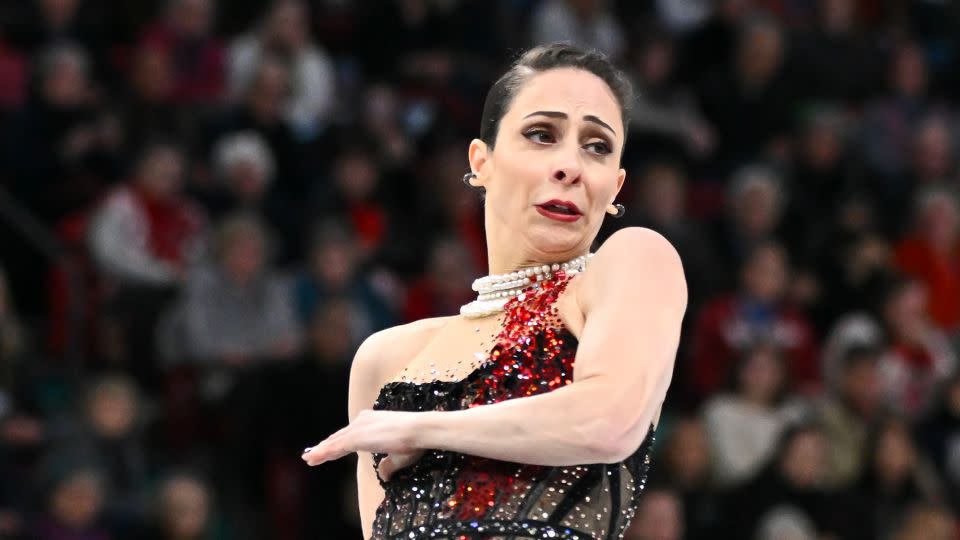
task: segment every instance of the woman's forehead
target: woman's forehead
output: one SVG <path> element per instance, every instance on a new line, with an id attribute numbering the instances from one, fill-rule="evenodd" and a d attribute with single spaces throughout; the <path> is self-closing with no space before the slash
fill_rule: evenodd
<path id="1" fill-rule="evenodd" d="M 537 111 L 562 112 L 579 119 L 586 115 L 592 115 L 613 126 L 618 135 L 622 134 L 621 109 L 611 89 L 601 78 L 585 70 L 573 68 L 558 68 L 536 74 L 524 83 L 507 112 L 506 116 L 516 122 Z"/>

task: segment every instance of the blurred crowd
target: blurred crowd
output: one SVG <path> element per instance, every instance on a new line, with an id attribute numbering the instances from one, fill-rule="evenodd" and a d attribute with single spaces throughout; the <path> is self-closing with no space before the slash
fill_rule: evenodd
<path id="1" fill-rule="evenodd" d="M 353 459 L 307 469 L 298 453 L 346 423 L 347 384 L 353 351 L 371 332 L 410 320 L 453 313 L 472 297 L 469 282 L 487 271 L 481 200 L 461 183 L 486 90 L 520 49 L 557 39 L 604 51 L 628 72 L 637 89 L 624 161 L 626 218 L 607 222 L 597 243 L 622 226 L 648 226 L 669 238 L 683 259 L 691 295 L 676 372 L 660 426 L 651 476 L 627 540 L 944 540 L 957 538 L 960 513 L 960 116 L 960 6 L 945 0 L 274 0 L 2 0 L 0 9 L 0 538 L 70 540 L 352 539 L 359 537 Z"/>

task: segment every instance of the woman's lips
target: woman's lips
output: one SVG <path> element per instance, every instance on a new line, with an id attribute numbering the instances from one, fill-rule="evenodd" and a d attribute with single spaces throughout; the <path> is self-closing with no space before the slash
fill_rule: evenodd
<path id="1" fill-rule="evenodd" d="M 581 218 L 581 214 L 569 214 L 552 211 L 547 209 L 542 205 L 537 205 L 536 208 L 540 214 L 551 219 L 563 222 L 573 222 Z"/>

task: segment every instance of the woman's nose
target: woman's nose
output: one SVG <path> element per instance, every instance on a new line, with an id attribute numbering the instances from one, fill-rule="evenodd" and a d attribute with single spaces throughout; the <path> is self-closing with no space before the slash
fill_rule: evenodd
<path id="1" fill-rule="evenodd" d="M 554 179 L 561 181 L 572 183 L 579 182 L 582 168 L 578 158 L 580 157 L 575 155 L 567 156 L 555 165 L 555 169 L 553 175 Z"/>

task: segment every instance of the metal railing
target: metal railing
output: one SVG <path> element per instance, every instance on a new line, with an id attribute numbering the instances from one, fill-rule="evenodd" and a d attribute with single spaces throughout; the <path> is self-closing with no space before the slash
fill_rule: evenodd
<path id="1" fill-rule="evenodd" d="M 0 220 L 4 221 L 29 244 L 53 264 L 59 264 L 65 273 L 67 282 L 67 312 L 65 334 L 64 361 L 73 376 L 80 376 L 84 359 L 83 327 L 85 286 L 81 269 L 68 250 L 45 224 L 38 219 L 6 189 L 0 186 Z"/>

